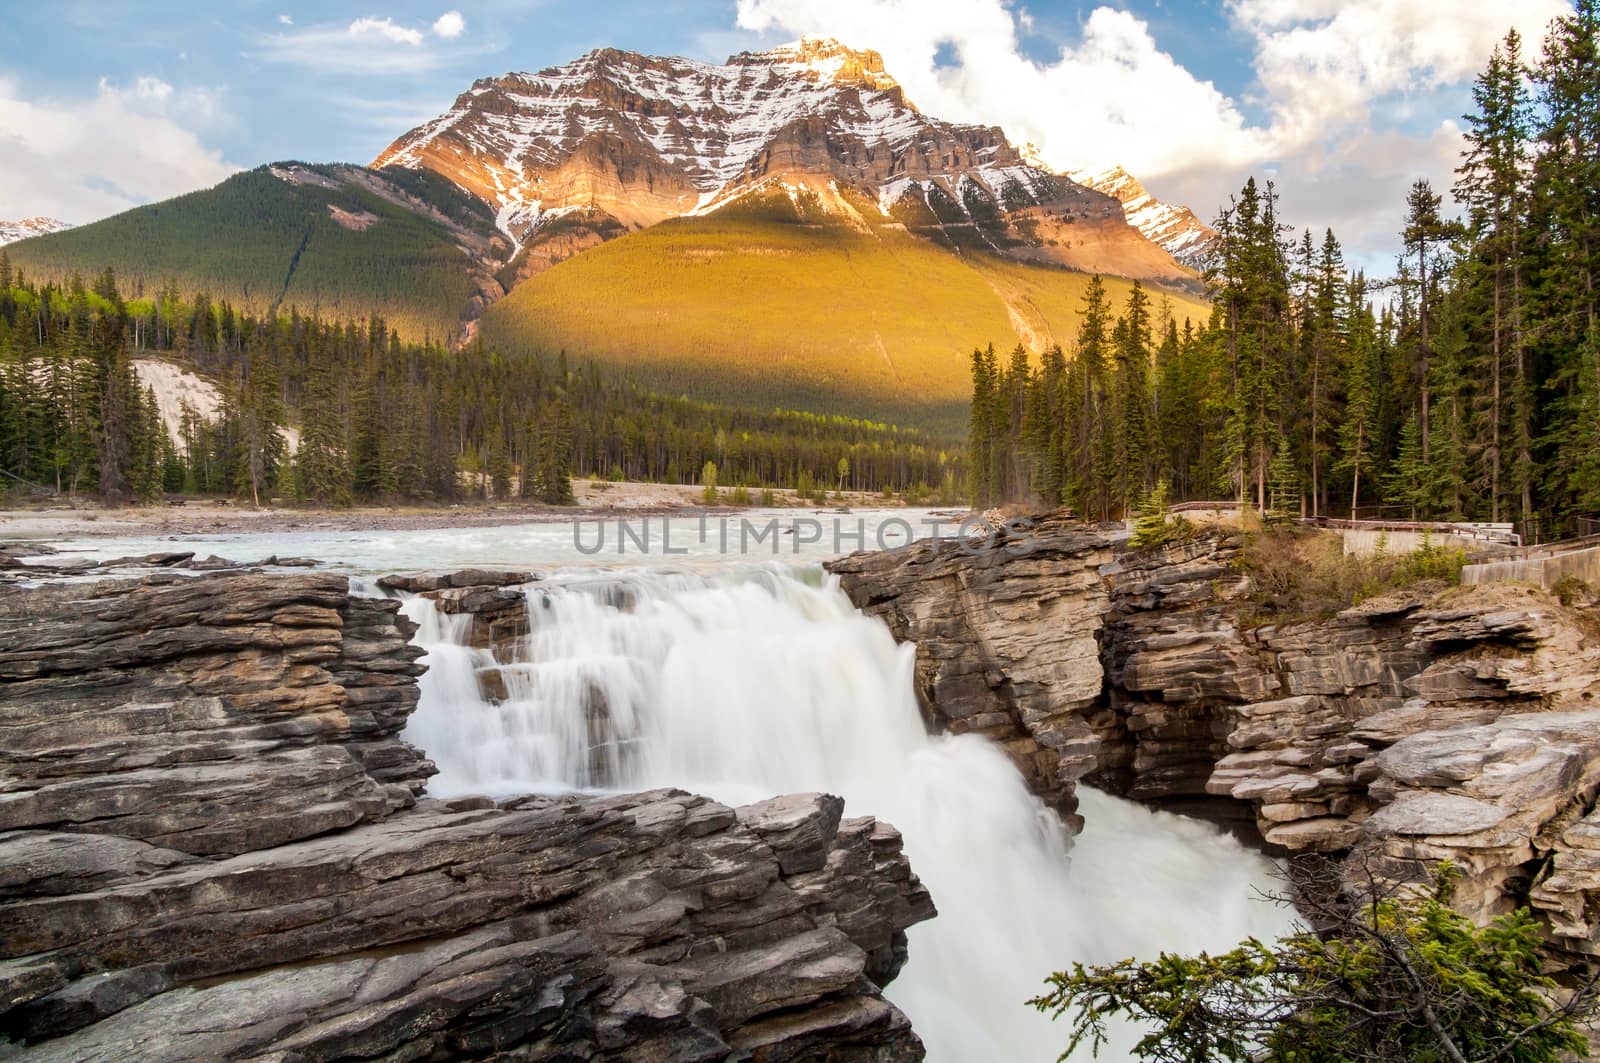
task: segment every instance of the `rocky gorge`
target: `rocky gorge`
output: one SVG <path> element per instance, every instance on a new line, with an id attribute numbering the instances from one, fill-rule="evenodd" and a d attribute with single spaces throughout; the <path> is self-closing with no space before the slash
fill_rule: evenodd
<path id="1" fill-rule="evenodd" d="M 474 570 L 357 582 L 295 557 L 252 566 L 174 552 L 88 565 L 47 556 L 25 569 L 0 551 L 14 583 L 0 588 L 0 1058 L 59 1059 L 922 1059 L 924 1047 L 906 1015 L 883 994 L 908 958 L 907 930 L 936 914 L 895 828 L 827 793 L 798 793 L 742 804 L 603 778 L 607 793 L 428 796 L 436 766 L 402 734 L 423 696 L 417 630 L 395 597 L 417 597 L 452 626 L 484 705 L 509 701 L 551 602 L 577 600 L 530 571 Z M 1322 617 L 1284 618 L 1261 610 L 1239 533 L 1211 528 L 1165 546 L 1136 551 L 1067 520 L 1044 518 L 1022 539 L 974 552 L 930 542 L 828 562 L 844 594 L 903 644 L 926 729 L 992 739 L 1038 797 L 1076 827 L 1082 785 L 1224 823 L 1298 867 L 1413 882 L 1446 856 L 1464 870 L 1455 903 L 1480 921 L 1525 904 L 1542 918 L 1553 968 L 1591 961 L 1600 942 L 1600 674 L 1594 617 L 1530 586 L 1418 584 Z M 632 741 L 606 698 L 579 691 L 581 739 L 592 751 Z M 620 580 L 593 590 L 618 617 L 645 606 Z"/>
<path id="2" fill-rule="evenodd" d="M 1026 537 L 975 553 L 928 542 L 894 552 L 855 555 L 828 564 L 858 608 L 885 621 L 899 640 L 916 642 L 916 693 L 930 727 L 987 736 L 1003 747 L 1037 794 L 1071 820 L 1080 782 L 1169 808 L 1244 823 L 1244 831 L 1300 868 L 1331 858 L 1350 884 L 1367 875 L 1398 883 L 1421 880 L 1438 860 L 1451 859 L 1463 872 L 1454 903 L 1479 921 L 1527 904 L 1543 919 L 1552 963 L 1563 967 L 1600 954 L 1600 646 L 1595 617 L 1531 586 L 1507 583 L 1458 588 L 1426 584 L 1371 598 L 1329 617 L 1285 621 L 1262 616 L 1241 562 L 1242 534 L 1214 529 L 1166 546 L 1133 551 L 1079 525 L 1046 518 Z"/>
<path id="3" fill-rule="evenodd" d="M 789 795 L 735 808 L 677 790 L 597 796 L 424 797 L 433 764 L 398 736 L 419 698 L 413 628 L 392 599 L 355 595 L 341 574 L 177 571 L 171 559 L 156 573 L 4 590 L 0 609 L 0 1056 L 34 1059 L 549 1059 L 919 1060 L 923 1048 L 905 1016 L 880 994 L 906 959 L 906 928 L 935 914 L 890 825 L 846 815 L 841 799 L 822 794 Z M 505 574 L 466 574 L 435 581 L 435 594 L 457 606 L 493 605 Z"/>

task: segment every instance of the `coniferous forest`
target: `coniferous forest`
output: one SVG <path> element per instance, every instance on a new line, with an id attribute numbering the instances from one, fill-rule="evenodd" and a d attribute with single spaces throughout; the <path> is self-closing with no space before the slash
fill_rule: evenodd
<path id="1" fill-rule="evenodd" d="M 1214 223 L 1222 239 L 1207 276 L 1214 300 L 1210 320 L 1179 322 L 1143 289 L 1115 306 L 1098 283 L 1084 297 L 1074 356 L 1052 349 L 1034 366 L 1024 352 L 975 351 L 969 449 L 971 490 L 977 505 L 1024 500 L 1065 504 L 1087 519 L 1119 518 L 1162 490 L 1175 500 L 1226 499 L 1294 515 L 1509 521 L 1536 539 L 1590 529 L 1580 518 L 1600 516 L 1600 57 L 1600 4 L 1587 0 L 1550 25 L 1541 60 L 1530 62 L 1515 31 L 1503 40 L 1476 81 L 1464 150 L 1451 190 L 1418 181 L 1404 194 L 1403 252 L 1391 277 L 1376 278 L 1348 269 L 1335 233 L 1296 232 L 1285 224 L 1274 186 L 1250 180 Z"/>
<path id="2" fill-rule="evenodd" d="M 724 488 L 792 487 L 819 498 L 823 488 L 953 494 L 965 476 L 959 449 L 892 426 L 796 412 L 742 410 L 655 394 L 564 361 L 502 356 L 479 345 L 459 350 L 403 342 L 381 319 L 336 322 L 290 313 L 256 317 L 201 293 L 187 297 L 172 286 L 149 297 L 124 299 L 109 268 L 88 286 L 76 277 L 60 288 L 20 277 L 0 250 L 0 477 L 6 488 L 130 502 L 176 493 L 236 497 L 258 503 L 277 498 L 322 504 L 524 498 L 554 504 L 572 501 L 572 476 L 693 483 L 709 461 Z M 158 355 L 219 382 L 223 403 L 214 418 L 185 409 L 176 441 L 161 425 L 154 395 L 139 386 L 133 360 Z M 291 451 L 285 428 L 298 432 L 298 448 Z"/>

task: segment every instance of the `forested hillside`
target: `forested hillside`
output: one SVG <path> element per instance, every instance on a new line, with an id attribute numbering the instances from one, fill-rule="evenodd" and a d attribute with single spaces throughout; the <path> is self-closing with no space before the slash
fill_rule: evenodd
<path id="1" fill-rule="evenodd" d="M 475 258 L 497 238 L 492 213 L 483 203 L 431 172 L 280 163 L 237 174 L 215 187 L 135 209 L 92 224 L 8 245 L 12 263 L 38 279 L 63 283 L 74 273 L 113 268 L 126 295 L 152 297 L 161 291 L 205 292 L 257 314 L 291 308 L 332 318 L 382 316 L 408 340 L 453 342 L 463 336 L 464 318 L 489 271 Z"/>
<path id="2" fill-rule="evenodd" d="M 1499 45 L 1479 78 L 1453 194 L 1459 220 L 1426 181 L 1417 181 L 1405 195 L 1404 252 L 1391 279 L 1348 272 L 1335 234 L 1295 233 L 1284 224 L 1274 187 L 1250 181 L 1214 224 L 1222 239 L 1210 280 L 1216 304 L 1209 320 L 1190 329 L 1159 318 L 1144 292 L 1117 297 L 1097 283 L 1085 296 L 1074 358 L 1052 351 L 1037 368 L 1019 353 L 1003 363 L 991 350 L 974 354 L 970 446 L 976 500 L 1030 497 L 1068 504 L 1087 517 L 1123 515 L 1163 485 L 1174 498 L 1233 497 L 1265 510 L 1338 516 L 1366 515 L 1510 521 L 1540 539 L 1579 529 L 1578 517 L 1600 511 L 1600 7 L 1585 0 L 1574 15 L 1553 22 L 1540 61 L 1530 66 L 1515 32 Z"/>
<path id="3" fill-rule="evenodd" d="M 100 496 L 111 501 L 147 500 L 166 492 L 234 495 L 257 502 L 277 497 L 320 503 L 526 497 L 557 504 L 571 500 L 570 476 L 696 482 L 709 461 L 724 488 L 792 487 L 815 493 L 823 486 L 955 496 L 965 473 L 960 449 L 911 431 L 846 418 L 726 407 L 659 395 L 558 358 L 504 357 L 479 343 L 462 350 L 405 342 L 380 318 L 344 322 L 291 312 L 263 318 L 204 295 L 125 299 L 111 269 L 91 284 L 37 285 L 18 275 L 0 249 L 0 479 L 13 489 Z M 225 402 L 214 421 L 186 414 L 178 442 L 169 441 L 158 420 L 154 397 L 138 387 L 131 359 L 152 354 L 177 360 L 220 383 Z M 281 427 L 299 430 L 299 449 L 291 455 Z"/>
<path id="4" fill-rule="evenodd" d="M 968 389 L 966 346 L 972 335 L 1003 336 L 1038 349 L 1073 341 L 1079 300 L 1090 276 L 1057 267 L 1026 264 L 998 257 L 969 219 L 946 226 L 933 216 L 909 215 L 910 196 L 887 217 L 860 196 L 849 215 L 805 192 L 750 195 L 706 217 L 671 220 L 593 248 L 524 282 L 484 316 L 481 334 L 499 349 L 552 356 L 563 349 L 661 388 L 731 402 L 804 408 L 959 432 L 965 423 Z M 1179 319 L 1207 315 L 1205 301 L 1189 292 L 1161 293 Z M 1130 282 L 1115 277 L 1104 284 L 1119 297 L 1130 291 Z"/>

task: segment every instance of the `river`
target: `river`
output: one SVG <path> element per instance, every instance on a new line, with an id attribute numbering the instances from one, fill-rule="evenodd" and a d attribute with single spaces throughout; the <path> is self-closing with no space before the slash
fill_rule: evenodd
<path id="1" fill-rule="evenodd" d="M 1292 914 L 1258 897 L 1279 887 L 1273 864 L 1212 827 L 1084 789 L 1084 833 L 1071 840 L 996 747 L 980 737 L 928 735 L 914 699 L 912 646 L 897 646 L 882 623 L 857 612 L 819 561 L 859 542 L 897 544 L 910 534 L 929 534 L 924 512 L 882 511 L 844 516 L 784 513 L 750 515 L 758 529 L 776 515 L 780 527 L 753 550 L 714 518 L 652 518 L 640 546 L 642 520 L 635 517 L 619 552 L 617 522 L 608 522 L 608 549 L 592 550 L 601 528 L 594 520 L 506 528 L 376 533 L 295 533 L 174 540 L 101 539 L 57 544 L 77 555 L 100 558 L 178 548 L 243 560 L 271 555 L 316 557 L 354 574 L 507 565 L 539 571 L 525 591 L 531 632 L 503 661 L 464 644 L 461 618 L 444 617 L 422 598 L 405 603 L 428 653 L 420 705 L 404 734 L 441 768 L 429 788 L 433 795 L 677 786 L 735 804 L 787 792 L 823 790 L 846 798 L 846 815 L 871 814 L 901 829 L 912 865 L 934 897 L 940 916 L 909 931 L 910 960 L 885 994 L 908 1013 L 936 1063 L 1054 1060 L 1067 1032 L 1025 1006 L 1051 971 L 1082 963 L 1229 947 L 1246 936 L 1274 937 L 1289 926 Z M 498 668 L 509 696 L 498 703 L 481 696 L 478 671 Z M 1102 1059 L 1126 1059 L 1133 1034 L 1123 1029 Z"/>

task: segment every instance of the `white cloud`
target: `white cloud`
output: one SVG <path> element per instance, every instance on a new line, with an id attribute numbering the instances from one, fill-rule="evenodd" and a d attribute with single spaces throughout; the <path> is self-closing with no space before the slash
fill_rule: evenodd
<path id="1" fill-rule="evenodd" d="M 1018 14 L 1001 0 L 739 0 L 738 24 L 749 31 L 832 34 L 850 44 L 882 51 L 887 69 L 905 86 L 911 99 L 927 113 L 952 119 L 1002 124 L 1015 141 L 1035 143 L 1048 161 L 1064 169 L 1103 160 L 1123 162 L 1132 172 L 1153 175 L 1177 170 L 1196 157 L 1254 158 L 1263 152 L 1262 132 L 1250 129 L 1236 105 L 1210 83 L 1198 79 L 1157 47 L 1146 24 L 1134 15 L 1107 7 L 1096 8 L 1083 24 L 1080 41 L 1064 46 L 1055 63 L 1038 64 L 1020 54 Z M 935 62 L 942 49 L 955 55 L 953 65 Z"/>
<path id="2" fill-rule="evenodd" d="M 294 25 L 293 18 L 287 14 L 280 14 L 278 17 L 278 22 L 283 25 L 288 26 Z"/>
<path id="3" fill-rule="evenodd" d="M 162 104 L 171 99 L 174 90 L 172 85 L 157 77 L 141 76 L 135 80 L 133 92 L 134 97 L 147 103 Z M 101 91 L 106 91 L 109 87 L 106 79 L 101 79 L 100 84 Z"/>
<path id="4" fill-rule="evenodd" d="M 1549 20 L 1571 9 L 1564 0 L 1522 0 L 1514 6 L 1469 0 L 1356 0 L 1346 3 L 1317 0 L 1291 3 L 1286 0 L 1231 0 L 1230 10 L 1237 24 L 1256 41 L 1255 69 L 1261 101 L 1271 114 L 1275 140 L 1289 146 L 1325 139 L 1329 133 L 1351 125 L 1368 126 L 1370 102 L 1392 93 L 1425 91 L 1470 80 L 1483 67 L 1494 44 L 1514 25 L 1535 50 Z"/>
<path id="5" fill-rule="evenodd" d="M 238 170 L 202 141 L 195 128 L 224 119 L 212 92 L 179 90 L 159 78 L 144 77 L 123 88 L 102 79 L 93 96 L 74 100 L 44 99 L 29 95 L 15 80 L 0 79 L 0 201 L 7 216 L 41 214 L 80 224 L 135 206 L 215 184 Z"/>
<path id="6" fill-rule="evenodd" d="M 1409 97 L 1426 96 L 1471 80 L 1509 27 L 1516 25 L 1533 51 L 1549 19 L 1571 8 L 1560 0 L 1228 0 L 1229 32 L 1240 34 L 1253 46 L 1254 78 L 1246 94 L 1236 98 L 1192 74 L 1157 45 L 1144 19 L 1109 6 L 1096 7 L 1051 62 L 1038 63 L 1023 54 L 1018 34 L 1029 32 L 1026 13 L 1009 0 L 738 0 L 738 27 L 761 34 L 823 34 L 884 53 L 886 66 L 925 112 L 947 119 L 1001 124 L 1015 142 L 1032 142 L 1059 169 L 1122 164 L 1160 195 L 1193 205 L 1203 217 L 1211 214 L 1249 173 L 1275 171 L 1290 218 L 1350 228 L 1342 233 L 1356 248 L 1386 248 L 1393 237 L 1387 206 L 1400 204 L 1412 176 L 1431 176 L 1437 188 L 1447 187 L 1459 136 L 1451 124 L 1408 136 L 1381 117 L 1399 112 Z M 1384 202 L 1363 209 L 1351 192 Z M 942 49 L 955 63 L 935 62 Z"/>
<path id="7" fill-rule="evenodd" d="M 290 64 L 332 74 L 386 75 L 417 74 L 431 71 L 471 50 L 439 42 L 455 40 L 463 35 L 467 24 L 458 11 L 451 10 L 441 16 L 426 30 L 398 23 L 391 17 L 364 16 L 347 23 L 322 23 L 260 36 L 252 55 L 271 61 Z"/>
<path id="8" fill-rule="evenodd" d="M 369 38 L 374 37 L 396 43 L 404 44 L 415 47 L 422 43 L 423 35 L 419 30 L 395 25 L 391 18 L 362 17 L 351 22 L 346 32 L 352 38 Z"/>
<path id="9" fill-rule="evenodd" d="M 465 29 L 465 20 L 458 10 L 450 10 L 443 14 L 433 23 L 432 30 L 439 37 L 446 39 L 453 39 L 461 36 Z"/>

